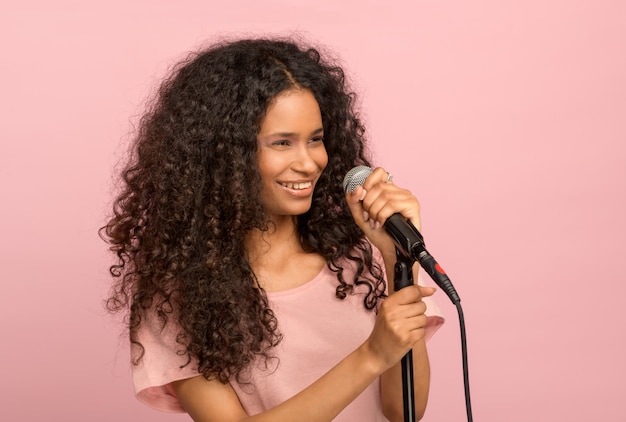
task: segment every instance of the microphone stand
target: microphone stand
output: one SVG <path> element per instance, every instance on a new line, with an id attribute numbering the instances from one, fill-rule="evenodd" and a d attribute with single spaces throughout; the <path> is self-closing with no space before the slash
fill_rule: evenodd
<path id="1" fill-rule="evenodd" d="M 404 422 L 415 422 L 414 382 L 413 363 L 413 359 L 412 350 L 409 350 L 401 360 L 404 413 Z M 415 260 L 404 254 L 396 247 L 397 260 L 394 269 L 394 291 L 397 291 L 407 286 L 414 284 L 412 268 Z"/>
<path id="2" fill-rule="evenodd" d="M 468 422 L 473 422 L 469 385 L 468 364 L 465 325 L 459 296 L 446 273 L 425 248 L 422 235 L 410 222 L 404 219 L 401 215 L 397 213 L 388 218 L 384 226 L 394 241 L 396 248 L 397 261 L 394 270 L 394 290 L 398 290 L 413 283 L 413 279 L 411 267 L 417 261 L 420 265 L 446 294 L 457 308 L 460 324 L 466 409 Z M 404 405 L 404 422 L 415 422 L 413 375 L 412 364 L 412 351 L 410 351 L 401 359 Z"/>

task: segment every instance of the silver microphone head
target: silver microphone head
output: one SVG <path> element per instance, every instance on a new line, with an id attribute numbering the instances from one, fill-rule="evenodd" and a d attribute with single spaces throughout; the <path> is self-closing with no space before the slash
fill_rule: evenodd
<path id="1" fill-rule="evenodd" d="M 343 184 L 344 192 L 349 193 L 353 192 L 357 187 L 363 185 L 365 180 L 373 171 L 370 167 L 364 166 L 358 166 L 351 169 L 346 175 L 344 179 Z"/>

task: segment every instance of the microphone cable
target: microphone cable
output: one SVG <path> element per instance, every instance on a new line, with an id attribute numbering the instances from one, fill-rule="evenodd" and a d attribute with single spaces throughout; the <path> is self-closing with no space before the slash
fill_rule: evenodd
<path id="1" fill-rule="evenodd" d="M 473 420 L 471 405 L 469 382 L 468 355 L 467 350 L 466 331 L 463 312 L 460 302 L 455 303 L 459 319 L 460 325 L 461 344 L 462 354 L 463 376 L 464 384 L 465 402 L 467 418 L 468 422 L 472 422 Z"/>
<path id="2" fill-rule="evenodd" d="M 468 422 L 473 422 L 470 393 L 466 330 L 463 312 L 461 305 L 461 300 L 449 278 L 443 269 L 426 249 L 423 237 L 417 228 L 397 212 L 387 219 L 384 226 L 396 245 L 396 250 L 399 256 L 405 259 L 405 267 L 404 272 L 408 272 L 413 262 L 418 261 L 420 265 L 432 279 L 446 294 L 456 307 L 459 319 L 460 327 L 463 375 L 466 411 Z M 373 171 L 369 166 L 356 166 L 347 173 L 343 182 L 343 188 L 346 193 L 352 192 L 359 186 L 363 185 L 364 181 Z M 414 415 L 407 411 L 405 399 L 405 422 L 413 422 Z M 414 398 L 410 398 L 411 403 Z"/>

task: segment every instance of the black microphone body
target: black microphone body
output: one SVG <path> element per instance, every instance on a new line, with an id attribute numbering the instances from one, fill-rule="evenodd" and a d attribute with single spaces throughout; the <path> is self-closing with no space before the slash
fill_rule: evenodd
<path id="1" fill-rule="evenodd" d="M 454 304 L 460 302 L 460 299 L 450 280 L 443 269 L 426 249 L 422 235 L 412 223 L 404 218 L 401 214 L 396 213 L 387 219 L 384 225 L 385 229 L 392 238 L 396 246 L 397 253 L 402 254 L 405 258 L 418 261 L 420 265 L 446 294 Z M 350 170 L 346 175 L 344 179 L 343 186 L 346 193 L 352 192 L 357 186 L 361 186 L 367 177 L 372 173 L 372 169 L 366 166 L 357 166 Z"/>

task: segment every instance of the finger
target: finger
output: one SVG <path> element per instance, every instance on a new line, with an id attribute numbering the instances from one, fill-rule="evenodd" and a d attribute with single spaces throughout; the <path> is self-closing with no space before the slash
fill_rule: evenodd
<path id="1" fill-rule="evenodd" d="M 351 213 L 355 222 L 364 232 L 367 236 L 371 235 L 371 230 L 379 229 L 382 225 L 369 215 L 369 213 L 363 208 L 363 199 L 367 196 L 367 191 L 362 186 L 358 186 L 354 191 L 346 194 L 346 200 Z"/>
<path id="2" fill-rule="evenodd" d="M 353 217 L 356 223 L 360 225 L 367 219 L 370 217 L 365 218 L 362 201 L 367 193 L 362 186 L 358 186 L 355 190 L 351 192 L 346 194 L 346 201 Z"/>
<path id="3" fill-rule="evenodd" d="M 363 200 L 363 208 L 368 211 L 370 216 L 382 224 L 393 214 L 398 213 L 408 219 L 417 227 L 419 227 L 419 214 L 420 208 L 419 203 L 410 191 L 398 187 L 387 183 L 377 183 L 366 189 L 367 193 Z"/>
<path id="4" fill-rule="evenodd" d="M 366 179 L 363 184 L 363 187 L 368 191 L 376 185 L 382 183 L 386 183 L 389 177 L 389 173 L 381 167 L 376 167 L 373 171 Z"/>
<path id="5" fill-rule="evenodd" d="M 421 294 L 422 297 L 428 297 L 434 295 L 434 293 L 438 290 L 434 287 L 428 286 L 419 286 L 419 287 Z"/>
<path id="6" fill-rule="evenodd" d="M 405 199 L 392 192 L 382 192 L 374 201 L 369 208 L 366 208 L 371 218 L 383 224 L 394 214 L 398 213 L 402 214 L 403 210 L 408 209 L 410 205 L 407 203 L 403 203 Z"/>
<path id="7" fill-rule="evenodd" d="M 428 322 L 428 318 L 423 312 L 417 315 L 395 319 L 389 322 L 388 326 L 397 338 L 401 339 L 402 343 L 409 343 L 411 344 L 421 338 L 420 331 L 424 329 Z"/>
<path id="8" fill-rule="evenodd" d="M 425 328 L 424 326 L 420 326 L 420 327 L 413 330 L 411 330 L 411 347 L 414 347 L 417 342 L 421 340 L 425 337 Z"/>
<path id="9" fill-rule="evenodd" d="M 408 219 L 419 217 L 419 204 L 410 191 L 399 188 L 392 183 L 393 176 L 389 172 L 379 166 L 366 178 L 362 186 L 366 193 L 360 197 L 363 207 L 368 212 L 370 217 L 377 221 L 382 225 L 391 215 L 397 212 L 402 213 Z"/>
<path id="10" fill-rule="evenodd" d="M 398 203 L 403 200 L 402 194 L 396 191 L 398 189 L 394 187 L 392 191 L 389 191 L 377 184 L 372 186 L 367 192 L 367 194 L 363 200 L 363 206 L 365 210 L 367 210 L 370 216 L 378 221 L 384 222 L 393 212 Z"/>
<path id="11" fill-rule="evenodd" d="M 383 316 L 386 320 L 391 321 L 399 322 L 402 324 L 410 324 L 410 326 L 414 326 L 415 322 L 410 322 L 417 318 L 418 318 L 425 314 L 427 307 L 425 303 L 421 301 L 407 305 L 400 305 L 393 309 L 387 311 Z"/>
<path id="12" fill-rule="evenodd" d="M 403 305 L 405 317 L 409 319 L 417 318 L 425 314 L 427 307 L 425 303 L 421 301 L 410 305 Z"/>
<path id="13" fill-rule="evenodd" d="M 404 305 L 414 303 L 421 300 L 421 295 L 420 286 L 416 285 L 411 285 L 404 287 L 399 290 L 394 292 L 387 298 L 383 302 L 383 304 L 390 301 L 389 305 L 391 306 Z"/>

